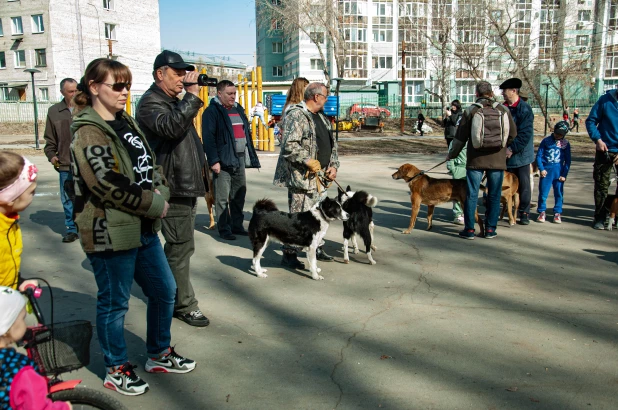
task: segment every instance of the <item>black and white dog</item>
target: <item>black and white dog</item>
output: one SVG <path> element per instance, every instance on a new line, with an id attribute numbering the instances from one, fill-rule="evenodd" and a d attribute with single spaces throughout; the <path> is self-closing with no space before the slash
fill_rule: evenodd
<path id="1" fill-rule="evenodd" d="M 344 257 L 344 263 L 349 263 L 348 243 L 351 238 L 355 254 L 359 254 L 359 249 L 356 237 L 358 234 L 363 239 L 366 249 L 366 253 L 371 265 L 377 264 L 372 255 L 372 250 L 376 252 L 377 248 L 374 244 L 373 234 L 374 226 L 372 215 L 372 208 L 377 205 L 378 199 L 364 191 L 352 192 L 350 186 L 348 186 L 345 193 L 340 189 L 338 189 L 338 196 L 339 200 L 342 204 L 343 210 L 349 214 L 348 220 L 343 222 L 344 229 L 343 233 L 344 241 L 343 247 Z"/>
<path id="2" fill-rule="evenodd" d="M 267 246 L 270 239 L 289 245 L 300 246 L 307 249 L 307 255 L 310 271 L 314 280 L 323 280 L 324 278 L 317 274 L 321 271 L 317 266 L 316 251 L 326 233 L 330 223 L 335 220 L 348 220 L 348 215 L 342 208 L 341 202 L 327 197 L 305 212 L 291 213 L 279 211 L 273 201 L 266 199 L 257 201 L 253 209 L 253 213 L 249 226 L 249 237 L 252 243 L 253 253 L 252 267 L 255 271 L 258 277 L 265 278 L 266 269 L 261 268 L 260 259 Z"/>

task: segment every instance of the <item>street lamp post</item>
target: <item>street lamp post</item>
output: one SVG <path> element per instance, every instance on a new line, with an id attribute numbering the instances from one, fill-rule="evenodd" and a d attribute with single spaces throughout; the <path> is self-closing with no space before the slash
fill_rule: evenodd
<path id="1" fill-rule="evenodd" d="M 545 115 L 545 122 L 544 133 L 543 137 L 545 137 L 547 134 L 548 113 L 548 89 L 550 84 L 551 83 L 547 82 L 542 84 L 545 86 L 546 86 L 545 101 L 545 110 L 546 108 Z"/>
<path id="2" fill-rule="evenodd" d="M 336 90 L 335 94 L 336 94 L 337 101 L 336 128 L 336 141 L 338 141 L 339 127 L 338 122 L 339 124 L 340 99 L 339 101 L 339 86 L 341 81 L 342 83 L 343 79 L 344 78 L 334 78 L 331 80 L 336 82 Z"/>
<path id="3" fill-rule="evenodd" d="M 33 97 L 34 113 L 34 120 L 35 142 L 35 149 L 40 149 L 39 144 L 38 121 L 38 109 L 37 104 L 35 84 L 34 75 L 36 73 L 40 73 L 40 71 L 36 69 L 27 69 L 23 71 L 31 74 L 32 88 Z"/>

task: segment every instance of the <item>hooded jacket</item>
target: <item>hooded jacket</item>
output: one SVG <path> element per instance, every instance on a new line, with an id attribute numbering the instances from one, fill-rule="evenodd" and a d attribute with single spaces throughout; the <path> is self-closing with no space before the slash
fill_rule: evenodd
<path id="1" fill-rule="evenodd" d="M 595 142 L 600 139 L 607 145 L 609 152 L 615 153 L 618 152 L 618 90 L 615 89 L 607 91 L 604 95 L 600 97 L 592 108 L 585 122 L 587 131 L 592 141 Z"/>
<path id="2" fill-rule="evenodd" d="M 193 121 L 198 111 L 203 105 L 202 99 L 190 93 L 186 93 L 182 99 L 168 96 L 159 86 L 153 83 L 147 92 L 140 98 L 136 112 L 136 118 L 157 158 L 157 164 L 161 165 L 172 197 L 200 197 L 205 195 L 205 187 L 202 175 L 202 170 L 205 163 L 204 153 L 201 142 L 194 125 Z"/>
<path id="3" fill-rule="evenodd" d="M 307 191 L 317 191 L 317 181 L 313 174 L 307 175 L 308 169 L 304 162 L 307 159 L 317 159 L 318 150 L 315 126 L 313 118 L 304 101 L 287 109 L 285 113 L 283 141 L 275 172 L 273 184 L 280 187 L 285 187 Z M 338 170 L 340 164 L 338 158 L 338 148 L 337 141 L 332 132 L 331 125 L 322 112 L 318 114 L 329 132 L 332 148 L 329 166 Z"/>
<path id="4" fill-rule="evenodd" d="M 8 287 L 17 288 L 23 248 L 22 236 L 20 227 L 18 223 L 18 215 L 14 219 L 3 214 L 0 214 L 0 286 L 4 286 Z"/>
<path id="5" fill-rule="evenodd" d="M 155 166 L 153 173 L 152 190 L 145 190 L 135 183 L 134 166 L 128 152 L 114 131 L 92 107 L 88 106 L 75 115 L 71 129 L 74 134 L 71 150 L 71 158 L 75 189 L 74 218 L 79 230 L 81 243 L 85 252 L 116 251 L 133 249 L 141 246 L 141 217 L 154 219 L 153 232 L 160 230 L 161 223 L 159 218 L 163 211 L 165 202 L 169 197 L 169 191 L 161 174 L 161 166 Z M 133 130 L 139 135 L 154 163 L 156 159 L 136 121 L 125 112 L 121 114 Z M 160 191 L 161 195 L 154 193 L 155 189 Z"/>
<path id="6" fill-rule="evenodd" d="M 239 168 L 240 164 L 240 158 L 236 154 L 236 148 L 233 127 L 227 111 L 218 98 L 214 97 L 211 101 L 208 107 L 204 112 L 202 116 L 202 133 L 204 150 L 206 153 L 208 164 L 211 167 L 217 163 L 220 163 L 222 169 L 229 168 Z M 234 106 L 243 122 L 246 140 L 245 157 L 244 155 L 245 168 L 260 168 L 261 166 L 251 138 L 251 128 L 243 107 L 235 102 Z"/>

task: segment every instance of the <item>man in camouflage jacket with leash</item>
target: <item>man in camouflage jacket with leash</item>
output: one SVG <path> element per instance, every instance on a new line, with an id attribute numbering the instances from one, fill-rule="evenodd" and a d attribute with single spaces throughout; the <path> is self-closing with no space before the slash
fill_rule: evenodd
<path id="1" fill-rule="evenodd" d="M 325 176 L 333 181 L 336 177 L 339 166 L 337 143 L 332 132 L 330 123 L 322 111 L 328 95 L 328 89 L 321 83 L 312 83 L 307 86 L 304 95 L 304 101 L 288 110 L 285 116 L 283 142 L 274 177 L 274 186 L 288 187 L 288 195 L 289 211 L 292 213 L 308 211 L 325 195 L 325 190 L 319 193 L 317 172 L 324 171 Z M 303 269 L 305 265 L 298 260 L 297 254 L 299 249 L 285 245 L 283 249 L 283 255 L 282 264 L 289 267 Z M 332 261 L 333 258 L 325 253 L 322 244 L 317 251 L 317 259 L 323 261 Z"/>

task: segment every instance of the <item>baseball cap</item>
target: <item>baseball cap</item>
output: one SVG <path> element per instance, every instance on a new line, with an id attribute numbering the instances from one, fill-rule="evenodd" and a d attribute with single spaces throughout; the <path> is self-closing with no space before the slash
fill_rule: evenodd
<path id="1" fill-rule="evenodd" d="M 554 125 L 554 133 L 562 135 L 566 135 L 569 131 L 570 130 L 568 122 L 564 121 L 560 121 Z"/>
<path id="2" fill-rule="evenodd" d="M 6 334 L 16 321 L 20 313 L 26 304 L 26 300 L 18 291 L 8 287 L 0 286 L 0 335 Z"/>
<path id="3" fill-rule="evenodd" d="M 153 70 L 157 70 L 159 68 L 164 66 L 168 66 L 177 69 L 184 69 L 188 71 L 194 71 L 195 67 L 185 62 L 181 56 L 177 53 L 167 50 L 163 50 L 155 59 L 153 66 Z"/>

